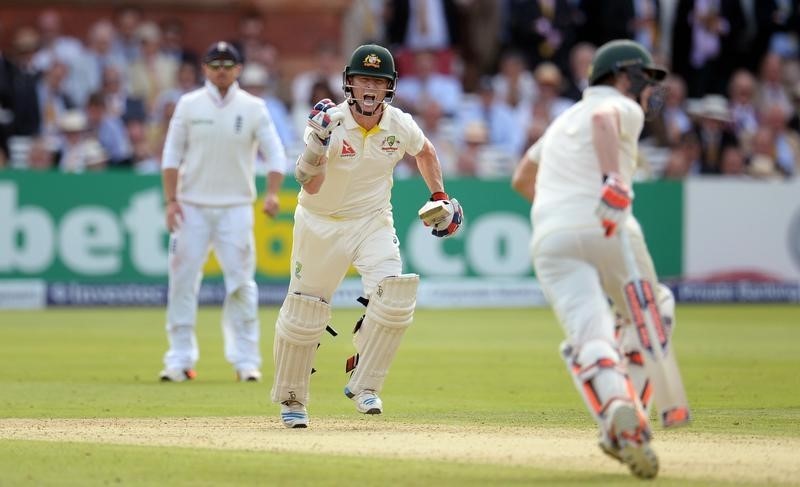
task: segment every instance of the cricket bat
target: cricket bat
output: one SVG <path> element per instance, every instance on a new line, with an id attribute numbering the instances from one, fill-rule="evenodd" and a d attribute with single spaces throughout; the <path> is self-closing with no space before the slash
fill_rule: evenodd
<path id="1" fill-rule="evenodd" d="M 452 212 L 444 202 L 442 199 L 437 201 L 428 201 L 418 212 L 418 217 L 428 226 L 432 226 L 442 221 L 449 216 Z"/>
<path id="2" fill-rule="evenodd" d="M 623 229 L 618 229 L 626 268 L 630 280 L 625 284 L 624 292 L 634 326 L 643 349 L 645 369 L 654 389 L 654 398 L 661 423 L 664 428 L 676 427 L 688 424 L 691 418 L 690 411 L 678 364 L 660 313 L 657 306 L 655 297 L 650 281 L 643 280 L 639 271 L 627 232 Z"/>

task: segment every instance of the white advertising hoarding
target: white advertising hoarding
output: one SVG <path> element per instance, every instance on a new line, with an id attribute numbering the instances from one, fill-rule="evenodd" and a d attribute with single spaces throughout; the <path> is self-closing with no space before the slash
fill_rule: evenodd
<path id="1" fill-rule="evenodd" d="M 712 281 L 748 280 L 769 282 L 800 281 L 800 179 L 776 182 L 748 180 L 736 180 L 717 178 L 689 178 L 684 187 L 684 278 Z"/>

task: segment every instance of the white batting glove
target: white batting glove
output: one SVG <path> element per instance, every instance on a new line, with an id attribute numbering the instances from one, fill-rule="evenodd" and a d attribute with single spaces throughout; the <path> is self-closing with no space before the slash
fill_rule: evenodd
<path id="1" fill-rule="evenodd" d="M 317 102 L 311 111 L 307 121 L 308 126 L 311 127 L 313 135 L 315 135 L 323 147 L 327 147 L 332 131 L 343 121 L 345 114 L 334 102 L 327 98 Z"/>
<path id="2" fill-rule="evenodd" d="M 617 174 L 612 173 L 605 176 L 600 201 L 596 210 L 596 214 L 600 220 L 605 232 L 605 237 L 611 237 L 616 231 L 618 226 L 623 224 L 628 215 L 630 206 L 633 198 L 633 193 Z"/>
<path id="3" fill-rule="evenodd" d="M 446 193 L 438 192 L 432 195 L 430 200 L 417 212 L 424 225 L 432 227 L 432 234 L 437 237 L 442 237 L 446 238 L 455 234 L 463 223 L 463 210 L 457 199 L 450 199 Z"/>

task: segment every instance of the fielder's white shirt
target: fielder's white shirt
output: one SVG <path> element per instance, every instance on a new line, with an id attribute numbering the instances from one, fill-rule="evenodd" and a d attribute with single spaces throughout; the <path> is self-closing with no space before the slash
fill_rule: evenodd
<path id="1" fill-rule="evenodd" d="M 327 153 L 328 162 L 325 179 L 318 193 L 312 195 L 301 189 L 298 203 L 307 210 L 319 215 L 335 218 L 357 218 L 392 207 L 390 201 L 394 166 L 407 154 L 416 155 L 421 151 L 426 137 L 411 116 L 387 104 L 379 124 L 367 132 L 354 119 L 346 101 L 337 106 L 345 112 L 345 119 L 332 133 Z M 305 141 L 310 135 L 311 131 L 307 127 Z"/>
<path id="2" fill-rule="evenodd" d="M 162 160 L 162 168 L 179 168 L 177 199 L 181 202 L 204 206 L 224 206 L 252 204 L 257 194 L 255 186 L 255 162 L 256 152 L 259 148 L 269 167 L 268 172 L 285 173 L 286 165 L 285 151 L 263 100 L 240 89 L 235 81 L 222 99 L 216 86 L 206 80 L 205 86 L 182 96 L 178 101 L 168 129 Z"/>
<path id="3" fill-rule="evenodd" d="M 607 86 L 591 86 L 584 91 L 583 98 L 556 119 L 541 138 L 527 152 L 527 159 L 538 162 L 535 197 L 532 209 L 532 219 L 534 227 L 534 248 L 537 241 L 551 231 L 592 227 L 601 228 L 595 211 L 600 199 L 602 184 L 602 174 L 592 140 L 592 114 L 612 106 L 619 113 L 620 129 L 619 159 L 621 179 L 630 187 L 637 160 L 637 142 L 644 124 L 644 112 L 638 104 L 614 88 Z M 635 224 L 634 218 L 628 218 L 629 223 Z"/>

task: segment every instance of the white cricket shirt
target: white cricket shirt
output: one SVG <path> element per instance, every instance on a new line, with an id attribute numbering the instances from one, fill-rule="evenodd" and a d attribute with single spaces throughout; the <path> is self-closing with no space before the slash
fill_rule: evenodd
<path id="1" fill-rule="evenodd" d="M 312 195 L 301 189 L 298 203 L 313 213 L 334 218 L 357 218 L 391 207 L 390 201 L 394 166 L 408 153 L 416 156 L 424 146 L 425 136 L 411 116 L 394 107 L 387 105 L 379 123 L 369 131 L 364 130 L 354 119 L 346 101 L 338 105 L 345 113 L 345 119 L 332 133 L 327 153 L 328 161 L 325 179 L 318 193 Z M 311 135 L 308 127 L 305 134 L 306 139 Z"/>
<path id="2" fill-rule="evenodd" d="M 255 200 L 256 194 L 254 171 L 256 152 L 259 148 L 269 166 L 269 172 L 285 173 L 286 165 L 285 151 L 263 100 L 241 90 L 236 82 L 230 86 L 224 100 L 215 85 L 206 80 L 205 86 L 182 96 L 179 100 L 169 125 L 162 160 L 162 168 L 179 168 L 179 175 L 177 197 L 179 201 L 202 206 L 224 206 L 250 204 Z"/>
<path id="3" fill-rule="evenodd" d="M 594 214 L 600 199 L 603 182 L 601 171 L 592 141 L 592 115 L 599 110 L 612 106 L 619 113 L 620 129 L 619 160 L 621 178 L 630 187 L 635 169 L 637 157 L 637 142 L 644 124 L 644 112 L 638 104 L 611 86 L 594 86 L 586 89 L 581 100 L 559 116 L 546 131 L 540 140 L 530 148 L 527 154 L 529 159 L 538 162 L 535 197 L 532 209 L 532 219 L 534 227 L 534 247 L 539 239 L 552 231 L 590 227 L 600 228 L 599 218 Z"/>

